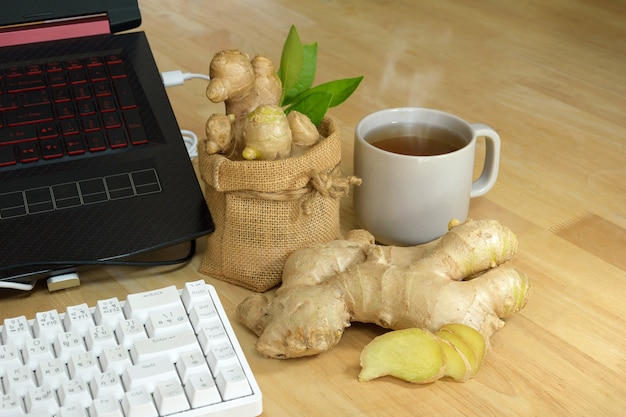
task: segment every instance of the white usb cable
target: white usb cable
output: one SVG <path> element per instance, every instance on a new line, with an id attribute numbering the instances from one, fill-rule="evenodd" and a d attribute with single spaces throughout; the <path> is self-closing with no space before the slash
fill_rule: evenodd
<path id="1" fill-rule="evenodd" d="M 165 88 L 183 85 L 185 81 L 196 78 L 208 81 L 211 80 L 209 76 L 204 74 L 190 73 L 184 73 L 179 70 L 162 72 L 161 77 Z M 197 155 L 198 137 L 192 130 L 181 130 L 181 133 L 190 158 L 194 159 Z"/>

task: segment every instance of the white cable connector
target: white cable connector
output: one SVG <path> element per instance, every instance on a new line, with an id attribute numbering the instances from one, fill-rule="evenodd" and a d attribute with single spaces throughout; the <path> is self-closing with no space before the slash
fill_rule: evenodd
<path id="1" fill-rule="evenodd" d="M 208 75 L 192 73 L 183 73 L 181 70 L 165 71 L 161 73 L 162 80 L 165 87 L 170 87 L 183 85 L 185 81 L 195 78 L 204 79 L 202 80 L 210 81 L 210 77 Z M 193 159 L 198 155 L 197 149 L 198 145 L 198 137 L 193 131 L 187 130 L 181 130 L 181 134 L 190 158 Z"/>
<path id="2" fill-rule="evenodd" d="M 210 77 L 206 75 L 202 74 L 188 73 L 184 73 L 179 70 L 175 70 L 171 71 L 167 71 L 161 73 L 162 80 L 165 87 L 179 86 L 184 84 L 184 82 L 190 79 L 197 78 L 203 79 L 209 81 Z"/>

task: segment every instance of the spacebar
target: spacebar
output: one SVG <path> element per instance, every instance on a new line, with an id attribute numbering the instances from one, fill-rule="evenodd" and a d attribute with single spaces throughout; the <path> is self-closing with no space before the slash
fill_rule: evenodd
<path id="1" fill-rule="evenodd" d="M 177 361 L 181 354 L 196 350 L 201 351 L 200 346 L 194 333 L 190 328 L 182 330 L 161 336 L 148 339 L 141 339 L 137 340 L 130 350 L 132 360 L 136 363 L 139 361 L 151 360 L 159 357 L 166 356 L 173 362 Z"/>

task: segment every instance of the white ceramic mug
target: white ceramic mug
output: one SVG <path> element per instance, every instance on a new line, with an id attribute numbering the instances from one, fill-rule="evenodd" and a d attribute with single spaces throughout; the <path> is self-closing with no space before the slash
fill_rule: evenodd
<path id="1" fill-rule="evenodd" d="M 449 221 L 455 219 L 464 222 L 467 218 L 471 198 L 483 195 L 494 186 L 498 174 L 500 150 L 500 138 L 495 130 L 482 123 L 469 123 L 452 114 L 432 109 L 408 107 L 386 109 L 367 115 L 356 125 L 354 147 L 354 174 L 363 180 L 361 185 L 354 188 L 354 210 L 361 227 L 371 232 L 379 243 L 391 245 L 406 246 L 424 243 L 438 238 L 447 231 Z M 386 129 L 392 130 L 400 126 L 416 131 L 435 126 L 453 132 L 460 143 L 455 151 L 431 156 L 404 155 L 380 149 L 370 143 L 380 139 L 380 132 Z M 473 181 L 474 164 L 476 157 L 476 142 L 478 137 L 485 137 L 486 147 L 484 165 L 480 177 Z"/>

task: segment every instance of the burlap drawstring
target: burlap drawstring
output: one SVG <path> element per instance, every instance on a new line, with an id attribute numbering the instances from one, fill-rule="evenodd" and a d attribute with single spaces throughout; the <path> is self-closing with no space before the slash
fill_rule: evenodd
<path id="1" fill-rule="evenodd" d="M 319 172 L 311 171 L 309 175 L 310 179 L 307 185 L 303 188 L 292 190 L 283 190 L 279 192 L 262 192 L 250 190 L 242 190 L 230 193 L 240 198 L 244 198 L 261 199 L 275 201 L 289 201 L 301 199 L 301 203 L 297 207 L 296 219 L 302 216 L 310 216 L 312 213 L 312 202 L 317 194 L 318 195 L 325 198 L 340 199 L 348 194 L 351 186 L 357 185 L 361 185 L 361 179 L 354 176 L 342 177 L 339 165 L 337 165 L 329 172 Z"/>

